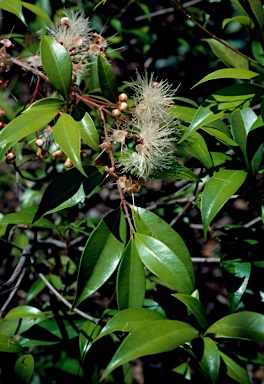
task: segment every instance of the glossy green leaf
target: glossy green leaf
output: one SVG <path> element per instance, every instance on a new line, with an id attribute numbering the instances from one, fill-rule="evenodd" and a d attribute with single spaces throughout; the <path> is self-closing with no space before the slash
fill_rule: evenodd
<path id="1" fill-rule="evenodd" d="M 31 286 L 28 291 L 27 296 L 25 300 L 25 304 L 27 304 L 39 294 L 46 286 L 46 285 L 39 277 Z"/>
<path id="2" fill-rule="evenodd" d="M 22 1 L 22 6 L 28 9 L 34 13 L 38 16 L 40 17 L 48 23 L 50 24 L 52 22 L 50 18 L 46 12 L 41 8 L 40 7 L 33 4 L 32 4 L 25 2 Z"/>
<path id="3" fill-rule="evenodd" d="M 90 321 L 86 321 L 81 328 L 79 336 L 79 342 L 80 356 L 83 362 L 87 353 L 91 347 L 93 342 L 98 335 L 101 329 L 101 326 L 97 325 Z"/>
<path id="4" fill-rule="evenodd" d="M 251 384 L 251 379 L 250 381 L 249 375 L 246 369 L 244 368 L 239 364 L 227 355 L 220 351 L 219 352 L 219 353 L 224 362 L 226 366 L 226 374 L 236 381 L 240 384 L 242 383 L 245 384 Z"/>
<path id="5" fill-rule="evenodd" d="M 250 71 L 246 69 L 234 68 L 229 68 L 227 69 L 223 69 L 215 71 L 208 75 L 203 78 L 197 83 L 193 86 L 197 86 L 197 85 L 207 81 L 212 80 L 224 78 L 239 79 L 249 80 L 258 76 L 259 76 L 259 74 L 255 72 Z"/>
<path id="6" fill-rule="evenodd" d="M 65 99 L 69 99 L 69 93 L 70 85 L 72 77 L 72 63 L 69 54 L 66 49 L 51 36 L 42 35 L 41 38 L 40 49 L 40 53 L 42 64 L 47 75 L 50 81 L 55 88 Z"/>
<path id="7" fill-rule="evenodd" d="M 212 159 L 204 139 L 198 132 L 193 132 L 188 138 L 188 139 L 182 142 L 181 145 L 183 148 L 200 161 L 203 166 L 208 169 L 212 168 L 213 164 Z"/>
<path id="8" fill-rule="evenodd" d="M 114 103 L 118 102 L 118 89 L 115 75 L 112 68 L 111 64 L 104 58 L 100 55 L 97 58 L 98 73 L 101 92 L 105 98 Z"/>
<path id="9" fill-rule="evenodd" d="M 203 371 L 206 376 L 210 381 L 212 384 L 216 383 L 218 377 L 220 365 L 220 358 L 219 351 L 215 342 L 211 339 L 207 337 L 205 337 L 201 340 L 203 340 L 204 346 L 202 358 L 200 359 L 199 363 Z"/>
<path id="10" fill-rule="evenodd" d="M 145 325 L 150 324 L 150 322 L 158 320 L 164 320 L 164 316 L 157 312 L 149 309 L 141 308 L 130 308 L 121 311 L 117 313 L 114 317 L 112 317 L 99 334 L 96 339 L 97 340 L 109 334 L 117 331 L 124 332 L 135 332 L 139 328 Z"/>
<path id="11" fill-rule="evenodd" d="M 11 0 L 13 1 L 7 0 L 0 0 L 0 9 L 10 12 L 14 14 L 26 25 L 27 25 L 22 10 L 22 5 L 21 0 Z"/>
<path id="12" fill-rule="evenodd" d="M 224 19 L 222 25 L 223 28 L 229 23 L 234 21 L 239 23 L 245 26 L 250 27 L 252 26 L 252 22 L 250 18 L 247 16 L 234 16 L 236 17 L 228 18 Z"/>
<path id="13" fill-rule="evenodd" d="M 25 354 L 27 355 L 20 356 L 17 360 L 15 364 L 14 369 L 15 383 L 18 384 L 28 384 L 34 371 L 34 359 L 32 355 L 30 354 Z"/>
<path id="14" fill-rule="evenodd" d="M 264 19 L 263 6 L 262 2 L 259 0 L 248 0 L 248 2 L 250 6 L 250 8 L 253 14 L 252 16 L 255 26 L 257 29 L 259 34 L 259 38 L 261 39 L 263 45 L 264 22 Z"/>
<path id="15" fill-rule="evenodd" d="M 37 318 L 42 318 L 47 319 L 47 317 L 45 313 L 34 307 L 26 305 L 21 305 L 23 306 L 19 306 L 12 309 L 6 314 L 5 319 L 14 319 L 30 317 Z"/>
<path id="16" fill-rule="evenodd" d="M 239 111 L 236 111 L 231 114 L 231 129 L 234 139 L 241 149 L 243 153 L 245 160 L 247 166 L 249 167 L 249 165 L 247 153 L 247 138 L 251 127 L 257 119 L 257 116 L 251 108 L 246 108 Z"/>
<path id="17" fill-rule="evenodd" d="M 174 159 L 171 163 L 171 167 L 167 169 L 163 170 L 159 170 L 155 171 L 155 173 L 149 175 L 150 180 L 151 179 L 176 179 L 187 180 L 200 181 L 199 177 L 196 176 L 192 171 L 175 160 Z"/>
<path id="18" fill-rule="evenodd" d="M 220 152 L 210 152 L 213 162 L 214 167 L 218 167 L 219 165 L 223 165 L 224 163 L 232 161 L 232 157 L 224 153 Z"/>
<path id="19" fill-rule="evenodd" d="M 264 342 L 264 315 L 258 313 L 247 311 L 232 314 L 222 318 L 212 325 L 207 329 L 206 334 L 214 333 L 216 337 L 236 338 L 250 340 L 262 343 Z"/>
<path id="20" fill-rule="evenodd" d="M 170 113 L 174 116 L 182 121 L 189 123 L 192 121 L 195 114 L 197 110 L 197 108 L 193 108 L 179 105 L 175 105 L 170 108 Z"/>
<path id="21" fill-rule="evenodd" d="M 137 232 L 153 237 L 165 244 L 181 261 L 185 267 L 194 286 L 194 280 L 195 282 L 193 267 L 189 252 L 183 240 L 176 231 L 171 228 L 167 223 L 158 216 L 152 212 L 146 209 L 134 206 L 131 206 L 132 213 L 134 222 Z"/>
<path id="22" fill-rule="evenodd" d="M 224 133 L 216 129 L 207 127 L 203 127 L 202 129 L 206 132 L 210 134 L 210 135 L 214 137 L 219 141 L 226 145 L 231 146 L 238 146 L 237 142 L 236 142 L 233 140 L 228 136 Z"/>
<path id="23" fill-rule="evenodd" d="M 0 134 L 0 146 L 6 145 L 7 143 L 19 141 L 22 138 L 45 127 L 58 113 L 64 104 L 62 100 L 55 98 L 45 98 L 34 103 L 21 114 L 8 124 L 2 130 Z"/>
<path id="24" fill-rule="evenodd" d="M 133 237 L 131 238 L 124 252 L 124 254 L 118 269 L 117 280 L 117 285 L 116 289 L 117 293 L 117 300 L 119 309 L 123 310 L 127 308 L 133 308 L 142 307 L 145 295 L 146 282 L 144 266 L 136 250 Z"/>
<path id="25" fill-rule="evenodd" d="M 196 298 L 189 295 L 183 294 L 172 294 L 172 296 L 173 296 L 185 304 L 187 307 L 193 314 L 199 323 L 201 327 L 205 329 L 208 328 L 208 325 L 206 317 L 206 313 L 204 308 L 201 302 Z"/>
<path id="26" fill-rule="evenodd" d="M 34 217 L 34 213 L 26 212 L 22 211 L 18 211 L 18 212 L 8 214 L 0 219 L 0 224 L 6 224 L 23 225 L 36 227 L 41 228 L 48 228 L 53 229 L 57 227 L 53 224 L 53 223 L 48 220 L 44 218 L 42 218 L 38 220 L 32 224 L 32 221 Z"/>
<path id="27" fill-rule="evenodd" d="M 260 86 L 252 84 L 237 84 L 221 89 L 212 95 L 201 104 L 196 113 L 188 129 L 183 136 L 179 142 L 183 142 L 189 136 L 199 128 L 210 125 L 208 124 L 217 120 L 226 114 L 239 109 L 245 108 L 251 105 L 257 101 L 263 94 L 263 88 Z"/>
<path id="28" fill-rule="evenodd" d="M 211 222 L 215 216 L 232 195 L 233 195 L 244 182 L 247 176 L 247 172 L 240 170 L 232 170 L 222 169 L 214 174 L 212 178 L 207 182 L 204 190 L 202 195 L 201 204 L 201 212 L 203 221 L 204 231 L 204 236 L 206 239 L 208 228 Z"/>
<path id="29" fill-rule="evenodd" d="M 73 196 L 77 192 L 80 187 L 81 183 L 85 180 L 85 176 L 76 169 L 72 169 L 68 171 L 61 174 L 50 183 L 46 189 L 42 198 L 37 212 L 34 218 L 33 223 L 37 221 L 40 217 L 58 206 Z"/>
<path id="30" fill-rule="evenodd" d="M 115 270 L 122 256 L 125 244 L 126 234 L 126 224 L 124 216 L 121 210 L 118 209 L 109 213 L 99 224 L 89 237 L 81 257 L 77 282 L 77 292 L 73 307 L 74 308 L 80 304 L 85 299 L 99 288 L 105 283 Z"/>
<path id="31" fill-rule="evenodd" d="M 16 334 L 20 334 L 27 331 L 29 329 L 35 325 L 43 321 L 45 321 L 45 318 L 39 317 L 23 317 L 25 318 L 8 319 L 4 319 L 0 321 L 0 334 L 4 334 L 7 336 L 12 336 Z"/>
<path id="32" fill-rule="evenodd" d="M 17 353 L 22 351 L 22 349 L 18 342 L 14 340 L 14 339 L 3 334 L 0 334 L 0 352 Z"/>
<path id="33" fill-rule="evenodd" d="M 153 274 L 157 276 L 171 289 L 183 293 L 191 294 L 193 291 L 193 284 L 184 263 L 167 245 L 153 237 L 139 233 L 135 233 L 135 247 L 143 263 Z"/>
<path id="34" fill-rule="evenodd" d="M 61 148 L 65 154 L 69 157 L 74 165 L 82 174 L 86 175 L 81 163 L 80 152 L 80 147 L 81 143 L 80 142 L 81 138 L 79 126 L 77 123 L 69 114 L 63 113 L 59 118 L 56 123 L 52 129 L 53 137 L 56 142 Z"/>
<path id="35" fill-rule="evenodd" d="M 238 69 L 243 69 L 247 70 L 249 65 L 249 60 L 233 51 L 233 50 L 227 47 L 220 42 L 215 39 L 211 38 L 207 38 L 209 39 L 202 39 L 202 40 L 207 42 L 214 53 L 226 66 L 231 67 L 235 67 L 235 69 L 240 68 Z"/>
<path id="36" fill-rule="evenodd" d="M 81 121 L 78 121 L 77 123 L 79 127 L 82 140 L 91 148 L 95 151 L 98 151 L 99 141 L 99 136 L 93 121 L 90 115 L 86 112 L 84 116 Z"/>
<path id="37" fill-rule="evenodd" d="M 120 346 L 105 370 L 101 380 L 105 378 L 115 369 L 119 366 L 130 361 L 142 356 L 151 355 L 170 351 L 178 347 L 186 342 L 189 342 L 197 336 L 198 332 L 195 328 L 186 323 L 174 320 L 159 320 L 157 321 L 152 321 L 151 324 L 147 324 L 141 327 L 134 332 L 127 336 Z"/>
<path id="38" fill-rule="evenodd" d="M 236 259 L 228 260 L 222 259 L 220 265 L 222 269 L 223 275 L 225 281 L 225 285 L 227 290 L 229 303 L 231 312 L 235 311 L 247 286 L 251 272 L 251 262 L 244 262 L 240 259 Z"/>

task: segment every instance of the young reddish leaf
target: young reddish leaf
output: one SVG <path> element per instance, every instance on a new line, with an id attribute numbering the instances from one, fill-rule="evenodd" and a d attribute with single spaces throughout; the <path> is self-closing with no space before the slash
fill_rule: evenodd
<path id="1" fill-rule="evenodd" d="M 51 36 L 41 35 L 40 54 L 42 63 L 45 71 L 50 81 L 55 88 L 65 99 L 69 99 L 69 91 L 70 85 L 72 78 L 72 63 L 68 51 Z"/>
<path id="2" fill-rule="evenodd" d="M 58 113 L 64 104 L 62 100 L 55 98 L 46 98 L 36 102 L 24 111 L 21 115 L 17 117 L 8 124 L 2 130 L 0 134 L 0 146 L 3 146 L 9 143 L 18 141 L 22 138 L 45 127 Z"/>
<path id="3" fill-rule="evenodd" d="M 34 359 L 32 355 L 31 354 L 27 354 L 27 355 L 20 356 L 17 360 L 14 367 L 14 372 L 15 380 L 16 384 L 28 384 L 32 375 L 34 371 Z"/>
<path id="4" fill-rule="evenodd" d="M 126 338 L 122 343 L 106 368 L 102 377 L 101 381 L 107 377 L 111 372 L 119 366 L 130 361 L 140 357 L 170 351 L 178 347 L 186 342 L 189 342 L 198 335 L 198 331 L 187 323 L 174 320 L 160 320 L 156 321 L 153 321 L 144 325 L 126 337 Z"/>
<path id="5" fill-rule="evenodd" d="M 133 237 L 128 244 L 126 248 L 118 270 L 117 281 L 117 300 L 119 309 L 123 310 L 127 308 L 142 307 L 144 299 L 146 286 L 146 282 L 144 266 L 136 250 Z"/>
<path id="6" fill-rule="evenodd" d="M 85 247 L 81 258 L 77 282 L 77 294 L 73 306 L 73 308 L 77 307 L 80 303 L 104 284 L 115 270 L 122 256 L 125 244 L 126 234 L 126 224 L 124 216 L 121 210 L 118 209 L 109 213 L 99 224 L 95 230 L 91 234 Z"/>
<path id="7" fill-rule="evenodd" d="M 204 230 L 204 236 L 206 239 L 208 228 L 212 220 L 222 207 L 227 201 L 238 189 L 244 182 L 247 176 L 246 172 L 242 170 L 232 170 L 222 169 L 214 174 L 212 178 L 208 181 L 203 192 L 201 202 L 201 210 L 203 222 Z"/>
<path id="8" fill-rule="evenodd" d="M 143 263 L 151 272 L 157 276 L 171 289 L 183 293 L 192 294 L 194 287 L 188 272 L 183 262 L 169 247 L 162 242 L 152 237 L 139 233 L 135 233 L 135 247 Z"/>
<path id="9" fill-rule="evenodd" d="M 232 314 L 224 317 L 212 325 L 207 329 L 206 334 L 210 334 L 211 333 L 215 334 L 215 338 L 216 337 L 237 338 L 241 339 L 250 340 L 262 343 L 264 342 L 264 315 L 258 313 L 247 311 Z"/>

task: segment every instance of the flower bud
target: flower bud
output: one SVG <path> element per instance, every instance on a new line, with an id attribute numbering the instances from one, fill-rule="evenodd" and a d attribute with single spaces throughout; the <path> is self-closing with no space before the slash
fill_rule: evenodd
<path id="1" fill-rule="evenodd" d="M 119 109 L 116 109 L 112 110 L 112 115 L 113 117 L 117 117 L 121 115 L 121 111 Z"/>
<path id="2" fill-rule="evenodd" d="M 42 148 L 39 148 L 37 152 L 37 156 L 41 158 L 42 159 L 47 159 L 50 155 L 50 153 L 46 150 Z"/>
<path id="3" fill-rule="evenodd" d="M 42 148 L 44 146 L 45 142 L 43 139 L 39 138 L 38 138 L 35 143 L 35 144 L 38 148 Z"/>
<path id="4" fill-rule="evenodd" d="M 121 102 L 118 106 L 119 111 L 126 111 L 128 107 L 128 104 L 125 102 Z"/>
<path id="5" fill-rule="evenodd" d="M 69 159 L 71 158 L 67 158 L 64 164 L 65 168 L 72 168 L 73 166 L 73 164 L 71 160 Z"/>
<path id="6" fill-rule="evenodd" d="M 125 102 L 128 100 L 128 96 L 124 93 L 121 93 L 118 97 L 119 101 L 121 102 Z"/>
<path id="7" fill-rule="evenodd" d="M 55 151 L 52 153 L 52 155 L 53 157 L 58 158 L 62 155 L 62 150 L 60 149 Z"/>
<path id="8" fill-rule="evenodd" d="M 5 160 L 6 164 L 14 164 L 15 162 L 16 156 L 14 152 L 11 151 L 6 154 L 6 158 Z"/>
<path id="9" fill-rule="evenodd" d="M 82 150 L 80 152 L 80 156 L 81 160 L 84 160 L 87 156 L 87 155 L 86 151 Z"/>

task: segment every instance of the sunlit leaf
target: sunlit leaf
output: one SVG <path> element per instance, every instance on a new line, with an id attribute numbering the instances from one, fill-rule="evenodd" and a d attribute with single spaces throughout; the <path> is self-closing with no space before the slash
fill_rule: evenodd
<path id="1" fill-rule="evenodd" d="M 50 81 L 55 88 L 65 99 L 69 99 L 69 90 L 72 77 L 72 63 L 69 54 L 63 45 L 59 44 L 52 36 L 41 35 L 40 54 L 42 63 L 45 71 Z"/>
<path id="2" fill-rule="evenodd" d="M 27 25 L 22 10 L 22 4 L 21 0 L 11 0 L 13 1 L 7 0 L 0 0 L 0 9 L 10 12 L 14 14 L 26 25 Z"/>
<path id="3" fill-rule="evenodd" d="M 16 384 L 28 384 L 34 371 L 34 359 L 32 355 L 30 354 L 25 354 L 27 355 L 20 356 L 17 360 L 14 367 L 14 372 L 15 380 Z"/>
<path id="4" fill-rule="evenodd" d="M 186 342 L 189 342 L 198 335 L 198 331 L 187 323 L 174 320 L 159 320 L 157 321 L 152 321 L 151 324 L 147 324 L 141 327 L 134 332 L 127 336 L 119 348 L 106 368 L 102 377 L 101 380 L 105 379 L 114 369 L 123 364 L 142 356 L 151 355 L 170 351 L 178 347 Z"/>
<path id="5" fill-rule="evenodd" d="M 21 305 L 23 306 L 19 306 L 12 309 L 6 314 L 5 318 L 8 319 L 13 319 L 31 317 L 36 318 L 40 317 L 41 318 L 47 318 L 47 316 L 45 313 L 34 307 L 26 305 Z"/>
<path id="6" fill-rule="evenodd" d="M 74 308 L 80 304 L 85 299 L 99 288 L 105 283 L 115 270 L 122 256 L 125 244 L 126 232 L 126 223 L 122 211 L 118 210 L 109 213 L 99 224 L 89 237 L 81 257 L 77 282 L 77 292 L 73 307 Z"/>
<path id="7" fill-rule="evenodd" d="M 146 282 L 144 266 L 136 250 L 133 237 L 128 244 L 126 248 L 118 270 L 117 281 L 117 300 L 119 309 L 122 310 L 127 308 L 142 307 L 144 299 L 145 293 Z"/>
<path id="8" fill-rule="evenodd" d="M 215 216 L 220 210 L 227 201 L 238 189 L 244 182 L 247 176 L 246 172 L 242 170 L 232 170 L 222 169 L 214 174 L 212 178 L 207 182 L 204 190 L 202 195 L 201 204 L 201 210 L 203 222 L 204 230 L 204 236 L 206 239 L 208 228 L 211 222 Z"/>
<path id="9" fill-rule="evenodd" d="M 229 68 L 227 69 L 223 69 L 215 71 L 208 75 L 203 78 L 197 83 L 193 86 L 197 86 L 197 85 L 207 81 L 212 80 L 224 78 L 239 79 L 249 80 L 258 76 L 259 76 L 259 74 L 255 72 L 247 70 L 248 69 L 233 68 Z"/>
<path id="10" fill-rule="evenodd" d="M 214 333 L 215 337 L 237 338 L 241 339 L 250 340 L 262 343 L 264 342 L 264 315 L 258 313 L 247 311 L 232 314 L 222 318 L 216 322 L 207 329 L 206 334 Z"/>
<path id="11" fill-rule="evenodd" d="M 93 121 L 90 115 L 86 112 L 84 116 L 81 121 L 78 121 L 77 123 L 79 127 L 82 140 L 91 148 L 96 151 L 98 151 L 99 140 L 99 136 Z"/>
<path id="12" fill-rule="evenodd" d="M 14 340 L 14 339 L 3 334 L 0 334 L 0 352 L 17 353 L 22 351 L 22 348 L 17 341 Z"/>

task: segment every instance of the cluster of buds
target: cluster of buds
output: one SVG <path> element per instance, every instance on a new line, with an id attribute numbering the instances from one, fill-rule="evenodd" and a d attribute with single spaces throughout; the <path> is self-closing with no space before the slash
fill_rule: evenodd
<path id="1" fill-rule="evenodd" d="M 12 151 L 10 149 L 6 155 L 6 156 L 5 160 L 6 164 L 14 164 L 16 159 L 16 154 Z"/>
<path id="2" fill-rule="evenodd" d="M 5 38 L 1 40 L 0 39 L 0 43 L 4 45 L 0 48 L 0 73 L 5 71 L 9 71 L 13 63 L 12 62 L 11 55 L 6 52 L 6 48 L 7 48 L 13 45 L 11 41 L 9 39 Z"/>
<path id="3" fill-rule="evenodd" d="M 118 102 L 117 108 L 113 109 L 112 112 L 112 116 L 114 117 L 118 117 L 120 116 L 122 112 L 126 111 L 128 107 L 127 100 L 128 100 L 128 96 L 124 93 L 121 93 L 118 98 L 119 100 L 119 104 Z"/>
<path id="4" fill-rule="evenodd" d="M 93 42 L 89 44 L 88 53 L 89 55 L 93 55 L 97 56 L 101 55 L 102 57 L 106 57 L 105 50 L 107 47 L 107 42 L 105 38 L 104 38 L 100 35 L 96 33 L 93 33 L 92 36 L 94 37 L 94 41 Z"/>
<path id="5" fill-rule="evenodd" d="M 138 180 L 133 180 L 130 176 L 128 179 L 125 175 L 118 178 L 117 182 L 125 193 L 130 194 L 139 193 L 143 184 L 143 180 L 142 178 Z"/>

